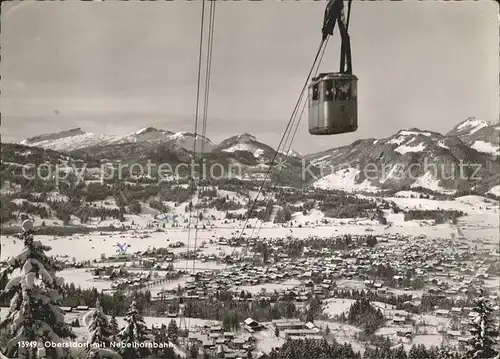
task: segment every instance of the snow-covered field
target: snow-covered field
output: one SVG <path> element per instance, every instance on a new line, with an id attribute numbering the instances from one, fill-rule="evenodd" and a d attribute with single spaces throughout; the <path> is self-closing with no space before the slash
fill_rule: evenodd
<path id="1" fill-rule="evenodd" d="M 148 232 L 149 238 L 137 238 L 131 233 L 110 234 L 105 236 L 93 234 L 54 238 L 50 236 L 37 236 L 38 239 L 52 247 L 51 255 L 66 256 L 70 258 L 74 258 L 78 261 L 92 260 L 98 258 L 103 254 L 108 257 L 116 254 L 116 248 L 117 240 L 121 243 L 128 243 L 130 247 L 128 253 L 139 252 L 154 248 L 167 247 L 169 243 L 181 242 L 187 245 L 188 239 L 187 231 L 172 228 L 168 233 Z M 354 234 L 366 234 L 365 228 L 373 229 L 373 234 L 381 233 L 392 234 L 404 234 L 417 236 L 423 234 L 430 236 L 443 236 L 448 237 L 456 231 L 449 226 L 443 225 L 432 227 L 421 227 L 410 224 L 387 228 L 381 225 L 365 226 L 355 225 L 319 226 L 315 228 L 293 228 L 292 232 L 289 228 L 261 228 L 260 236 L 271 238 L 282 238 L 292 235 L 296 238 L 306 238 L 310 236 L 329 237 L 333 235 Z M 20 252 L 23 243 L 13 237 L 5 236 L 2 241 L 2 256 L 6 258 Z M 198 230 L 198 241 L 208 241 L 213 238 L 214 230 Z M 234 230 L 222 228 L 217 230 L 217 236 L 231 237 Z M 232 253 L 233 247 L 218 246 L 219 250 L 215 250 L 215 253 L 221 252 Z M 181 252 L 187 249 L 178 248 L 171 251 L 176 252 Z M 113 240 L 113 236 L 120 237 Z M 252 230 L 247 230 L 249 235 Z M 193 243 L 189 246 L 192 250 Z"/>
<path id="2" fill-rule="evenodd" d="M 58 273 L 58 276 L 62 276 L 65 280 L 66 283 L 73 283 L 77 287 L 81 287 L 82 289 L 86 289 L 95 288 L 99 291 L 104 290 L 109 290 L 111 287 L 111 282 L 103 280 L 93 280 L 93 276 L 91 272 L 87 269 L 78 269 L 74 268 L 64 270 Z"/>
<path id="3" fill-rule="evenodd" d="M 325 301 L 324 306 L 323 313 L 329 317 L 333 318 L 342 314 L 343 313 L 347 315 L 347 313 L 352 304 L 356 301 L 352 299 L 345 299 L 333 298 Z"/>
<path id="4" fill-rule="evenodd" d="M 76 259 L 77 261 L 92 260 L 104 255 L 108 257 L 117 254 L 117 242 L 130 244 L 129 253 L 139 252 L 154 248 L 167 247 L 170 243 L 181 242 L 188 246 L 188 231 L 184 229 L 172 228 L 162 232 L 156 232 L 152 230 L 141 230 L 143 237 L 132 231 L 117 233 L 109 233 L 102 235 L 96 232 L 89 234 L 64 237 L 38 236 L 39 240 L 52 247 L 51 254 Z M 388 229 L 374 221 L 364 221 L 366 225 L 356 224 L 347 224 L 348 220 L 332 220 L 330 225 L 313 225 L 301 228 L 273 227 L 263 226 L 259 231 L 260 236 L 270 238 L 283 238 L 292 235 L 296 238 L 306 238 L 311 236 L 328 237 L 333 235 L 354 234 L 365 234 L 368 227 L 375 234 L 397 234 L 415 236 L 423 235 L 439 238 L 448 238 L 456 233 L 455 227 L 447 224 L 432 226 L 421 226 L 415 221 L 405 222 L 400 214 L 387 219 L 396 223 Z M 466 236 L 498 239 L 498 230 L 499 226 L 497 205 L 478 202 L 472 205 L 458 200 L 452 201 L 437 201 L 422 199 L 403 198 L 393 197 L 392 200 L 404 209 L 453 209 L 465 211 L 469 215 L 460 219 L 459 224 Z M 228 238 L 239 235 L 239 227 L 234 228 L 223 228 L 199 230 L 197 236 L 198 246 L 204 241 L 208 243 L 218 237 Z M 6 258 L 20 252 L 23 243 L 11 236 L 4 236 L 2 240 L 2 257 Z M 224 253 L 229 254 L 233 253 L 233 248 L 225 246 L 207 244 L 203 251 L 206 255 Z M 242 238 L 255 234 L 256 230 L 248 229 L 243 232 Z M 173 252 L 182 252 L 187 248 L 173 248 Z M 191 233 L 190 248 L 194 245 L 194 237 Z M 199 268 L 205 265 L 213 267 L 213 263 L 199 264 Z M 301 223 L 307 221 L 307 216 L 302 216 Z"/>
<path id="5" fill-rule="evenodd" d="M 348 324 L 329 321 L 318 320 L 314 323 L 320 328 L 324 328 L 329 327 L 332 335 L 338 343 L 348 343 L 352 346 L 355 351 L 359 351 L 363 353 L 366 346 L 358 340 L 357 336 L 361 331 L 361 329 Z"/>
<path id="6" fill-rule="evenodd" d="M 84 289 L 96 288 L 99 291 L 103 290 L 106 291 L 111 291 L 111 280 L 96 279 L 92 278 L 94 277 L 89 269 L 81 268 L 71 268 L 59 272 L 58 275 L 64 277 L 66 283 L 73 283 L 77 287 Z M 187 280 L 187 277 L 171 280 L 156 286 L 148 287 L 151 292 L 152 296 L 158 295 L 159 292 L 165 290 L 171 290 L 176 288 L 180 285 L 184 285 Z M 157 272 L 159 276 L 163 275 L 161 271 L 153 271 L 153 275 Z M 130 271 L 139 273 L 140 271 Z M 142 272 L 146 273 L 148 272 L 144 271 Z"/>
<path id="7" fill-rule="evenodd" d="M 78 261 L 99 259 L 102 255 L 108 257 L 117 254 L 117 242 L 130 244 L 128 253 L 140 252 L 151 248 L 167 247 L 170 243 L 183 242 L 185 247 L 170 249 L 176 254 L 194 246 L 194 234 L 188 235 L 187 229 L 179 228 L 168 228 L 163 232 L 143 229 L 152 216 L 134 216 L 134 229 L 126 232 L 81 234 L 65 237 L 37 236 L 39 240 L 52 247 L 50 254 L 74 259 Z M 457 233 L 457 227 L 447 224 L 433 226 L 423 225 L 418 221 L 404 221 L 403 214 L 387 214 L 388 222 L 393 225 L 389 228 L 374 221 L 359 221 L 331 219 L 328 225 L 317 224 L 324 217 L 320 211 L 311 211 L 311 215 L 293 214 L 294 228 L 284 227 L 269 223 L 265 224 L 259 231 L 260 237 L 273 238 L 292 236 L 298 238 L 306 238 L 312 236 L 326 237 L 345 234 L 365 234 L 368 227 L 371 234 L 395 234 L 415 236 L 423 235 L 437 239 L 454 237 Z M 464 211 L 468 215 L 460 219 L 458 225 L 466 238 L 472 240 L 482 239 L 495 244 L 499 238 L 499 217 L 498 202 L 478 196 L 467 196 L 447 201 L 438 201 L 430 199 L 408 198 L 412 193 L 399 193 L 390 199 L 403 209 L 450 209 Z M 205 241 L 204 255 L 239 254 L 241 249 L 216 244 L 219 237 L 229 238 L 234 236 L 251 237 L 257 232 L 253 229 L 247 229 L 240 233 L 242 222 L 236 221 L 225 224 L 220 221 L 213 221 L 217 228 L 197 230 L 197 242 L 198 248 Z M 84 288 L 95 287 L 99 290 L 110 289 L 110 281 L 94 280 L 90 272 L 79 269 L 69 269 L 62 273 L 66 280 Z M 22 245 L 21 241 L 10 236 L 3 236 L 1 246 L 3 259 L 20 252 Z M 196 270 L 213 270 L 222 269 L 227 266 L 221 263 L 195 261 Z M 264 290 L 271 291 L 275 289 L 286 288 L 288 284 L 277 284 L 241 288 L 252 292 Z M 193 269 L 193 261 L 178 260 L 173 266 L 178 269 Z M 168 288 L 171 283 L 166 283 L 160 288 L 151 288 L 155 291 Z M 360 283 L 352 283 L 354 287 L 359 287 Z M 296 228 L 301 223 L 304 228 Z M 210 245 L 210 239 L 215 242 Z M 350 286 L 346 281 L 345 286 Z"/>
<path id="8" fill-rule="evenodd" d="M 359 184 L 356 183 L 355 178 L 359 175 L 360 171 L 358 169 L 350 168 L 345 168 L 325 176 L 318 180 L 314 183 L 314 187 L 319 189 L 330 190 L 332 189 L 348 191 L 357 191 L 376 192 L 380 190 L 380 189 L 374 186 L 367 180 L 366 180 Z"/>

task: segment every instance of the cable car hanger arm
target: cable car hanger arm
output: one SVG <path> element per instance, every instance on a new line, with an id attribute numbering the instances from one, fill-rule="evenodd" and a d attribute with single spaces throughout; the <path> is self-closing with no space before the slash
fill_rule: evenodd
<path id="1" fill-rule="evenodd" d="M 342 0 L 330 0 L 327 4 L 324 14 L 324 19 L 322 31 L 322 40 L 326 40 L 329 35 L 333 35 L 333 32 L 337 18 L 338 17 L 343 6 Z"/>
<path id="2" fill-rule="evenodd" d="M 335 23 L 338 22 L 339 30 L 341 37 L 341 56 L 340 73 L 345 73 L 352 74 L 352 66 L 351 55 L 350 38 L 348 33 L 351 5 L 352 0 L 348 0 L 348 14 L 347 21 L 345 21 L 344 14 L 344 7 L 343 0 L 330 0 L 327 5 L 325 10 L 322 31 L 322 40 L 324 41 L 330 35 L 332 35 L 335 27 Z"/>

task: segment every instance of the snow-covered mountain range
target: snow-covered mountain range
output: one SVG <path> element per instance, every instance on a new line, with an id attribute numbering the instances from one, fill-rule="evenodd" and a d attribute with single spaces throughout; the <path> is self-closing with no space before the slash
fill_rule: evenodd
<path id="1" fill-rule="evenodd" d="M 496 123 L 491 125 L 484 121 L 476 120 L 475 118 L 471 117 L 460 123 L 447 133 L 447 136 L 457 136 L 466 144 L 480 152 L 487 153 L 498 156 L 500 153 L 500 124 Z"/>
<path id="2" fill-rule="evenodd" d="M 377 191 L 388 188 L 421 187 L 437 191 L 452 191 L 470 189 L 485 192 L 498 185 L 499 173 L 499 142 L 500 126 L 470 117 L 462 121 L 445 134 L 413 128 L 401 130 L 388 138 L 358 140 L 348 145 L 304 156 L 290 149 L 287 160 L 290 173 L 300 174 L 304 170 L 299 167 L 307 165 L 315 175 L 304 180 L 307 184 L 326 189 Z M 182 162 L 192 154 L 196 135 L 186 132 L 176 132 L 148 127 L 125 136 L 103 135 L 84 132 L 80 128 L 32 137 L 21 141 L 23 145 L 76 154 L 84 153 L 97 158 L 127 159 L 154 156 L 160 158 L 170 158 L 175 162 Z M 269 162 L 276 150 L 246 132 L 226 139 L 217 144 L 200 135 L 196 136 L 196 151 L 203 151 L 223 160 L 227 163 L 238 162 L 251 166 Z M 371 176 L 366 175 L 366 167 L 371 166 Z M 278 158 L 283 160 L 284 154 L 280 152 Z M 469 177 L 482 178 L 474 181 Z M 457 177 L 459 171 L 465 172 Z"/>
<path id="3" fill-rule="evenodd" d="M 346 189 L 354 186 L 361 190 L 375 191 L 381 188 L 392 188 L 401 186 L 426 188 L 439 192 L 473 189 L 478 190 L 486 190 L 498 182 L 498 160 L 488 152 L 482 152 L 468 145 L 457 136 L 447 136 L 437 133 L 414 128 L 400 131 L 386 139 L 371 139 L 359 140 L 350 145 L 326 151 L 305 157 L 323 170 L 325 176 L 314 185 L 323 189 L 329 188 Z M 350 180 L 356 176 L 356 181 Z"/>
<path id="4" fill-rule="evenodd" d="M 83 131 L 80 127 L 61 132 L 44 134 L 28 138 L 21 141 L 20 144 L 67 152 L 78 150 L 91 147 L 136 143 L 142 143 L 146 142 L 151 144 L 166 143 L 175 143 L 187 150 L 194 150 L 195 134 L 188 132 L 173 132 L 151 127 L 146 127 L 128 135 L 122 136 L 97 134 Z M 203 151 L 211 152 L 214 146 L 210 140 L 198 134 L 196 137 L 196 151 L 200 151 L 203 145 Z"/>

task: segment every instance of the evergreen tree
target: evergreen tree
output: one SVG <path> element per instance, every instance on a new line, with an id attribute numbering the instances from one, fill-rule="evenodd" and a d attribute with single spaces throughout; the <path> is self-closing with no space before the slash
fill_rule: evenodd
<path id="1" fill-rule="evenodd" d="M 168 337 L 172 342 L 176 343 L 177 341 L 179 329 L 177 324 L 175 320 L 172 319 L 169 324 L 168 326 L 167 333 Z"/>
<path id="2" fill-rule="evenodd" d="M 393 349 L 391 355 L 391 359 L 407 359 L 407 355 L 402 345 L 398 345 L 397 347 Z M 422 359 L 426 358 L 424 357 L 422 357 Z"/>
<path id="3" fill-rule="evenodd" d="M 110 322 L 110 327 L 112 335 L 112 340 L 115 341 L 116 341 L 118 333 L 119 333 L 119 329 L 117 321 L 115 315 L 113 315 Z"/>
<path id="4" fill-rule="evenodd" d="M 45 341 L 60 343 L 76 337 L 69 326 L 64 321 L 65 316 L 64 312 L 60 307 L 62 287 L 64 281 L 62 277 L 56 277 L 56 269 L 55 262 L 44 253 L 51 248 L 33 239 L 32 223 L 27 219 L 23 223 L 24 232 L 20 235 L 24 243 L 24 250 L 15 257 L 9 258 L 7 262 L 8 266 L 0 275 L 0 282 L 5 282 L 8 276 L 16 270 L 20 270 L 20 274 L 10 279 L 0 294 L 0 299 L 11 298 L 8 316 L 0 323 L 0 329 L 6 329 L 5 334 L 8 340 L 5 352 L 5 356 L 26 359 L 30 359 L 38 356 L 36 347 L 23 347 L 18 345 L 19 342 L 38 342 L 42 348 Z M 52 358 L 62 358 L 68 355 L 64 348 L 45 348 L 46 356 Z"/>
<path id="5" fill-rule="evenodd" d="M 155 358 L 170 359 L 176 359 L 177 357 L 173 348 L 167 336 L 167 328 L 163 323 L 161 327 L 156 333 L 155 336 L 155 342 L 164 347 L 159 347 L 152 350 L 154 351 L 153 355 Z"/>
<path id="6" fill-rule="evenodd" d="M 84 321 L 86 324 L 89 331 L 88 345 L 89 351 L 88 359 L 109 358 L 121 358 L 121 356 L 111 349 L 109 348 L 112 341 L 113 343 L 113 332 L 109 321 L 106 315 L 103 312 L 99 300 L 97 299 L 95 308 L 84 317 Z"/>
<path id="7" fill-rule="evenodd" d="M 136 302 L 133 301 L 125 318 L 125 326 L 117 336 L 123 341 L 122 357 L 129 359 L 138 359 L 147 357 L 150 353 L 149 348 L 140 345 L 150 340 L 147 338 L 148 330 L 143 318 L 138 312 Z"/>
<path id="8" fill-rule="evenodd" d="M 498 332 L 495 328 L 495 324 L 492 315 L 492 308 L 483 290 L 474 310 L 478 313 L 478 316 L 471 321 L 471 327 L 470 331 L 473 337 L 471 341 L 471 347 L 468 351 L 468 357 L 472 359 L 487 359 L 494 358 L 497 353 L 493 347 L 495 340 L 498 336 Z"/>
<path id="9" fill-rule="evenodd" d="M 195 344 L 194 344 L 190 346 L 189 350 L 190 358 L 193 359 L 197 359 L 199 354 L 199 349 L 197 345 Z"/>
<path id="10" fill-rule="evenodd" d="M 412 345 L 408 353 L 408 359 L 425 359 L 429 358 L 429 352 L 423 344 L 420 344 L 416 345 Z"/>
<path id="11" fill-rule="evenodd" d="M 170 346 L 163 349 L 162 348 L 161 356 L 155 356 L 153 355 L 154 358 L 169 359 L 178 359 L 179 357 L 175 352 L 173 348 L 173 347 Z"/>
<path id="12" fill-rule="evenodd" d="M 277 352 L 275 348 L 272 348 L 270 353 L 269 354 L 269 359 L 278 359 L 279 354 L 278 351 Z"/>
<path id="13" fill-rule="evenodd" d="M 459 354 L 456 349 L 443 345 L 441 347 L 437 347 L 436 350 L 436 356 L 435 354 L 436 359 L 455 359 L 459 358 Z"/>

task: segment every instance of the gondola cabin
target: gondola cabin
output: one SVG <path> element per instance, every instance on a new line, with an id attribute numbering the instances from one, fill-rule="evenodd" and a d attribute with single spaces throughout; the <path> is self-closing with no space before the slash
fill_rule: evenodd
<path id="1" fill-rule="evenodd" d="M 356 131 L 358 127 L 357 114 L 357 78 L 355 75 L 343 73 L 323 73 L 313 78 L 309 86 L 308 110 L 309 114 L 309 133 L 313 135 L 330 135 L 347 133 Z"/>

